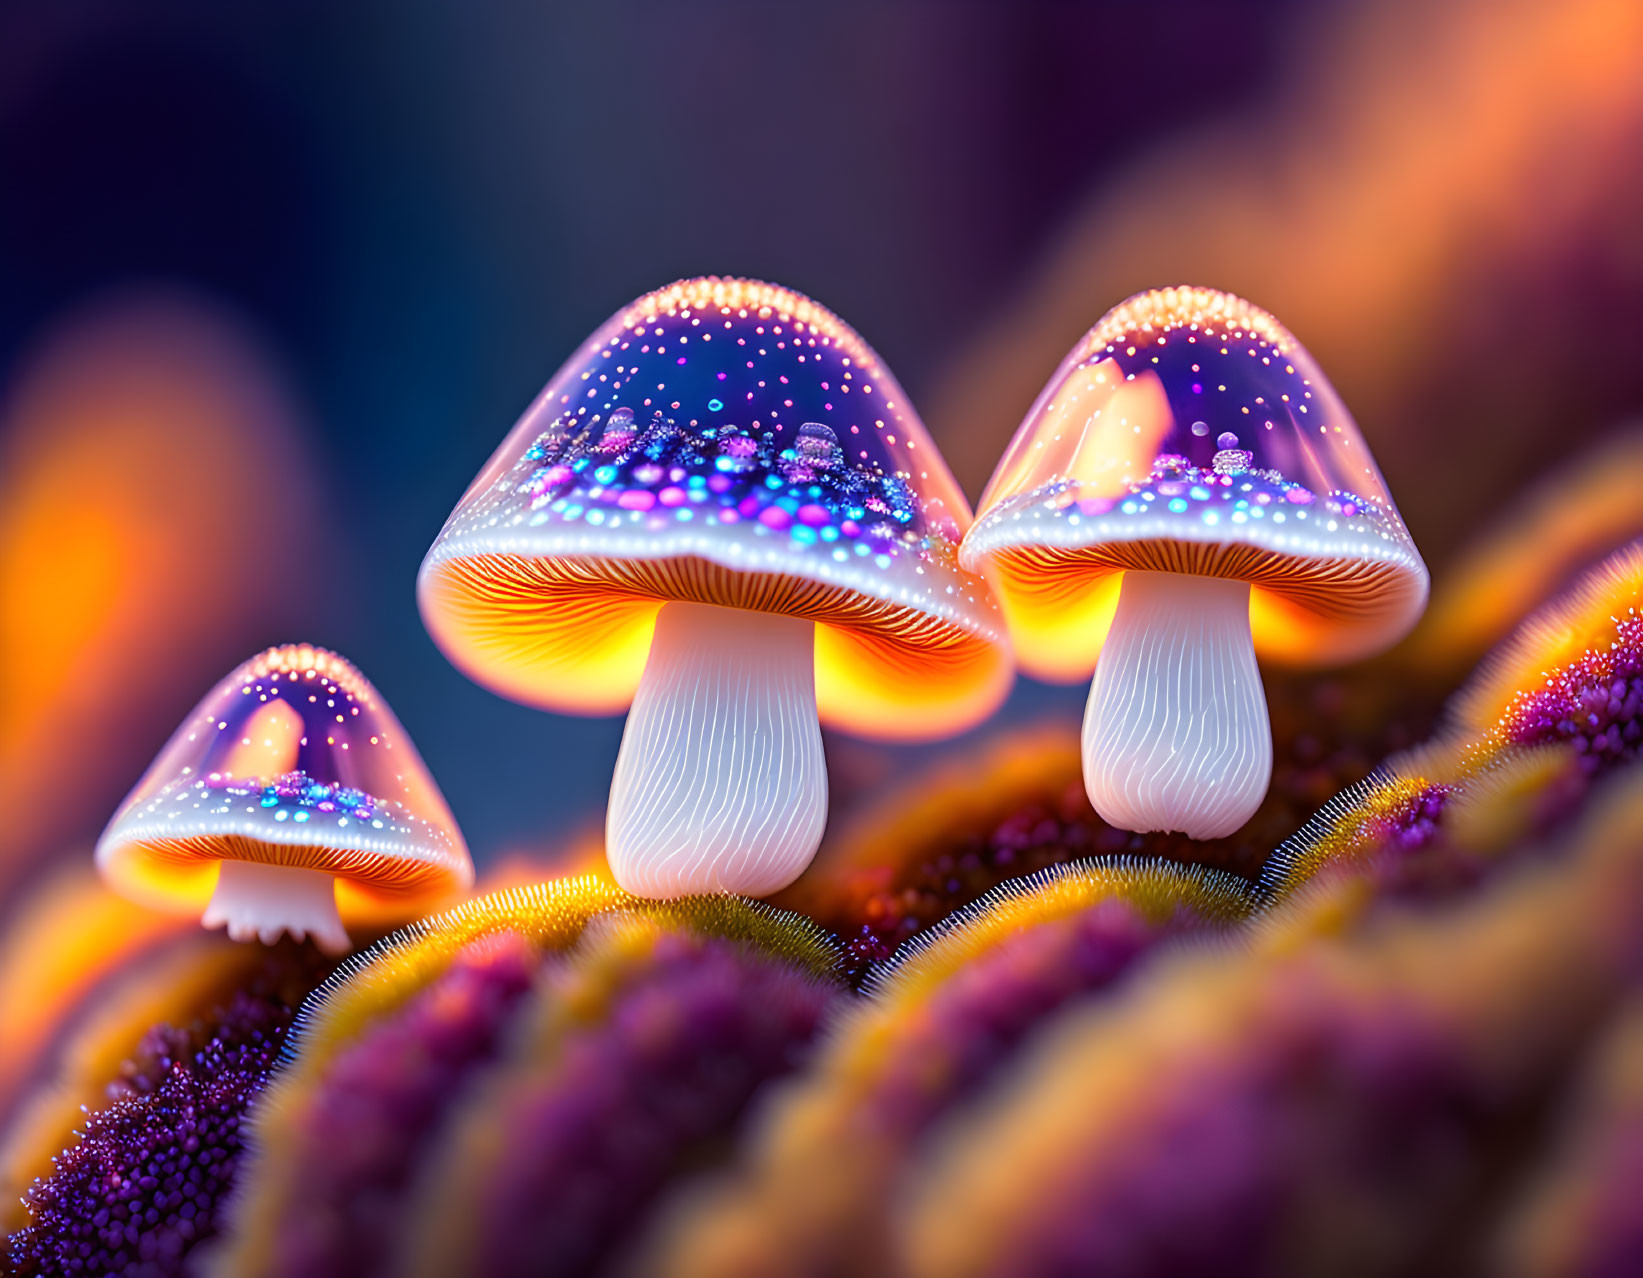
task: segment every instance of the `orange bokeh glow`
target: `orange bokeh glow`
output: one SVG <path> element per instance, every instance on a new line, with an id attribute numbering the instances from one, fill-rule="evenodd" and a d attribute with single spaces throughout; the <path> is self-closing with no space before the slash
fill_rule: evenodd
<path id="1" fill-rule="evenodd" d="M 24 359 L 0 409 L 0 690 L 0 808 L 8 814 L 0 883 L 117 797 L 154 747 L 152 720 L 185 695 L 199 661 L 217 662 L 279 610 L 289 616 L 292 584 L 322 526 L 297 439 L 298 412 L 287 397 L 279 371 L 233 317 L 182 294 L 145 292 L 94 305 L 52 332 Z"/>
<path id="2" fill-rule="evenodd" d="M 192 926 L 169 916 L 153 913 L 114 894 L 97 880 L 89 854 L 74 857 L 72 866 L 47 879 L 21 901 L 6 928 L 0 952 L 0 1012 L 5 1048 L 0 1054 L 0 1118 L 9 1111 L 18 1085 L 31 1071 L 40 1053 L 89 990 L 162 939 L 192 930 Z"/>

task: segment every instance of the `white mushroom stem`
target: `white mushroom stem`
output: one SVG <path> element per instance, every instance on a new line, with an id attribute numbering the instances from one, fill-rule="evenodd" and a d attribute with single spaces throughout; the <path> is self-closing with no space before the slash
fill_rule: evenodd
<path id="1" fill-rule="evenodd" d="M 1136 831 L 1177 830 L 1195 839 L 1221 838 L 1242 826 L 1257 809 L 1268 788 L 1272 766 L 1272 744 L 1267 704 L 1253 649 L 1249 616 L 1250 585 L 1240 581 L 1180 574 L 1129 571 L 1122 580 L 1116 612 L 1096 666 L 1083 725 L 1082 745 L 1085 785 L 1095 809 L 1110 825 Z"/>
<path id="2" fill-rule="evenodd" d="M 236 941 L 260 940 L 271 945 L 286 931 L 298 942 L 309 936 L 327 954 L 343 954 L 353 948 L 340 918 L 335 897 L 334 876 L 319 870 L 227 859 L 221 863 L 216 888 L 201 920 L 206 928 L 225 927 L 229 936 Z"/>
<path id="3" fill-rule="evenodd" d="M 606 830 L 607 857 L 621 887 L 643 897 L 666 898 L 720 891 L 764 896 L 794 881 L 816 853 L 826 820 L 827 784 L 815 695 L 813 622 L 792 617 L 670 601 L 658 616 L 647 664 L 629 713 L 612 784 Z"/>

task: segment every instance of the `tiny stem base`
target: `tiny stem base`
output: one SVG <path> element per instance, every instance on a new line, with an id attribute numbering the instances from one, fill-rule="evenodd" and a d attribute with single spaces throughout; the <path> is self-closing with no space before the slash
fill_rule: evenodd
<path id="1" fill-rule="evenodd" d="M 336 906 L 334 876 L 312 869 L 235 860 L 222 861 L 216 888 L 201 920 L 206 928 L 224 927 L 235 941 L 259 940 L 271 945 L 286 931 L 298 942 L 309 936 L 327 954 L 342 954 L 353 948 Z"/>

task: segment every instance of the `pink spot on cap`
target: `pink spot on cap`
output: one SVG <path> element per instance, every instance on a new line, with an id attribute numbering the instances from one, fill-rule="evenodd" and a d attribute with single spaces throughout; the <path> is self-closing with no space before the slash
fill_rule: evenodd
<path id="1" fill-rule="evenodd" d="M 825 507 L 813 503 L 801 506 L 797 512 L 798 519 L 803 523 L 809 526 L 820 526 L 829 523 L 831 518 L 830 513 Z"/>
<path id="2" fill-rule="evenodd" d="M 792 518 L 786 510 L 779 506 L 773 505 L 762 510 L 758 517 L 759 521 L 766 526 L 776 530 L 784 530 L 792 524 Z"/>
<path id="3" fill-rule="evenodd" d="M 618 498 L 617 505 L 625 509 L 639 511 L 649 511 L 656 503 L 656 495 L 647 490 L 631 490 L 622 493 Z"/>
<path id="4" fill-rule="evenodd" d="M 687 495 L 684 489 L 677 486 L 670 486 L 661 490 L 658 496 L 659 503 L 667 507 L 675 507 L 684 503 L 687 499 Z"/>

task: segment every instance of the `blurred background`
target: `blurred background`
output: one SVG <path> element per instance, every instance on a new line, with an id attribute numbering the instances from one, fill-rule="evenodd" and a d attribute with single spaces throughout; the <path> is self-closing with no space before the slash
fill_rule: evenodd
<path id="1" fill-rule="evenodd" d="M 443 787 L 483 871 L 511 858 L 544 866 L 600 817 L 622 722 L 551 716 L 504 702 L 458 676 L 424 634 L 412 591 L 419 560 L 467 483 L 560 360 L 629 298 L 679 276 L 713 272 L 763 276 L 808 292 L 859 328 L 905 383 L 972 500 L 1038 388 L 1082 331 L 1130 291 L 1184 281 L 1231 289 L 1274 311 L 1316 355 L 1358 418 L 1435 576 L 1507 499 L 1643 411 L 1643 7 L 1634 0 L 1171 0 L 1161 3 L 850 3 L 210 5 L 160 2 L 0 7 L 0 814 L 0 905 L 67 858 L 82 862 L 113 808 L 198 697 L 258 647 L 299 638 L 339 649 L 378 684 Z M 832 743 L 836 814 L 931 751 Z M 1001 720 L 1080 713 L 1084 691 L 1021 684 Z"/>

